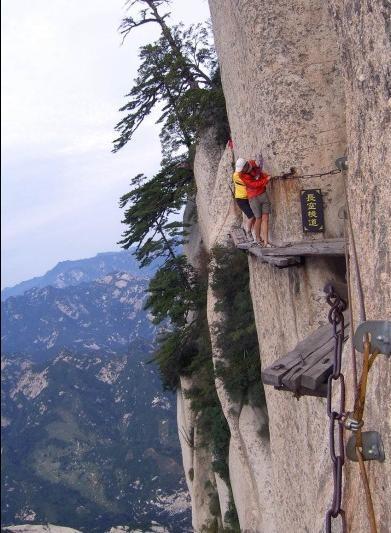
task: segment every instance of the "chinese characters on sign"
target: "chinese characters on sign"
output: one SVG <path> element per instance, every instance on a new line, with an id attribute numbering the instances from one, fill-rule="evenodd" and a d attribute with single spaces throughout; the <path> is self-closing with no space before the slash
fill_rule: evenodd
<path id="1" fill-rule="evenodd" d="M 302 216 L 303 232 L 324 232 L 324 223 L 323 204 L 321 190 L 318 189 L 301 190 L 301 206 Z"/>

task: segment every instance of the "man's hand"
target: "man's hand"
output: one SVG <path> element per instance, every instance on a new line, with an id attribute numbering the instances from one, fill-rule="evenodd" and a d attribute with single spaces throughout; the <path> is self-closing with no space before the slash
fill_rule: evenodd
<path id="1" fill-rule="evenodd" d="M 264 162 L 262 153 L 261 153 L 257 155 L 255 159 L 257 163 L 261 170 L 261 172 L 263 168 L 263 164 Z"/>

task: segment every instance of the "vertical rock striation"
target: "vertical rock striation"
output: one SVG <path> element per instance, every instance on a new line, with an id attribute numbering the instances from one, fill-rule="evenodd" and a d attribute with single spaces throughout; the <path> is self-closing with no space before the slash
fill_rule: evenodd
<path id="1" fill-rule="evenodd" d="M 365 1 L 329 0 L 331 11 L 337 32 L 345 85 L 349 169 L 347 173 L 347 193 L 356 245 L 365 301 L 367 320 L 382 320 L 391 318 L 390 264 L 391 230 L 390 222 L 391 174 L 391 2 L 384 0 Z M 389 531 L 391 524 L 391 508 L 389 504 L 391 496 L 391 420 L 390 407 L 391 371 L 390 360 L 381 355 L 371 370 L 368 386 L 366 409 L 364 416 L 366 430 L 375 430 L 381 433 L 387 459 L 384 463 L 368 462 L 368 473 L 379 533 Z M 364 492 L 358 473 L 358 464 L 348 463 L 345 490 L 345 504 L 348 522 L 352 531 L 369 531 Z M 352 267 L 353 303 L 355 324 L 359 323 L 360 310 L 357 295 L 357 278 Z"/>

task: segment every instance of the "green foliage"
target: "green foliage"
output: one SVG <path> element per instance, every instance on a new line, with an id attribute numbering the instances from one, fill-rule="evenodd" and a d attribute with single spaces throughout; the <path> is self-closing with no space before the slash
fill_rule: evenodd
<path id="1" fill-rule="evenodd" d="M 128 226 L 120 242 L 125 250 L 136 243 L 136 257 L 143 266 L 160 256 L 169 255 L 173 256 L 175 247 L 183 243 L 185 236 L 184 228 L 182 223 L 174 220 L 189 195 L 194 194 L 194 179 L 190 164 L 183 156 L 172 161 L 160 170 L 150 181 L 142 174 L 137 175 L 131 182 L 131 190 L 120 198 L 120 208 L 127 208 L 122 222 Z"/>
<path id="2" fill-rule="evenodd" d="M 128 114 L 117 124 L 116 129 L 121 135 L 114 141 L 114 151 L 118 150 L 126 144 L 143 121 L 157 104 L 161 104 L 162 110 L 158 122 L 162 124 L 162 142 L 164 153 L 169 154 L 176 153 L 182 145 L 189 149 L 196 139 L 200 128 L 210 123 L 216 109 L 220 110 L 219 120 L 228 125 L 225 103 L 217 70 L 217 58 L 211 42 L 210 29 L 204 24 L 193 25 L 187 28 L 182 25 L 178 25 L 169 27 L 157 11 L 150 10 L 150 22 L 157 22 L 162 28 L 161 37 L 153 43 L 143 46 L 140 50 L 140 64 L 138 75 L 128 96 L 130 101 L 120 109 Z M 125 19 L 123 26 L 129 32 L 136 27 L 133 19 Z M 139 4 L 151 4 L 146 0 L 139 0 Z"/>
<path id="3" fill-rule="evenodd" d="M 219 501 L 218 493 L 215 491 L 210 495 L 209 508 L 210 513 L 214 516 L 217 517 L 221 516 L 220 502 Z"/>
<path id="4" fill-rule="evenodd" d="M 218 246 L 212 251 L 212 288 L 217 298 L 216 311 L 222 314 L 223 319 L 214 325 L 218 345 L 225 358 L 216 367 L 216 373 L 223 381 L 226 390 L 234 400 L 249 402 L 256 405 L 264 405 L 264 395 L 262 386 L 259 349 L 251 298 L 249 290 L 249 276 L 247 258 L 244 254 L 233 248 Z"/>
<path id="5" fill-rule="evenodd" d="M 191 407 L 197 415 L 197 426 L 205 446 L 211 446 L 214 458 L 213 467 L 230 485 L 227 462 L 230 434 L 215 388 L 215 372 L 212 361 L 210 335 L 206 313 L 207 271 L 195 272 L 188 264 L 184 256 L 177 255 L 178 248 L 186 239 L 186 227 L 176 220 L 183 205 L 195 192 L 194 176 L 192 169 L 196 142 L 206 128 L 213 128 L 218 142 L 224 145 L 230 136 L 224 97 L 215 53 L 210 41 L 210 31 L 205 25 L 185 26 L 167 26 L 168 13 L 161 14 L 158 9 L 168 4 L 169 0 L 133 0 L 129 5 L 141 7 L 137 18 L 130 16 L 124 19 L 121 30 L 125 37 L 136 28 L 149 23 L 160 24 L 161 32 L 159 39 L 141 48 L 138 75 L 128 96 L 129 100 L 121 110 L 127 114 L 116 126 L 119 136 L 114 142 L 114 151 L 121 149 L 132 137 L 136 130 L 158 103 L 161 112 L 158 122 L 162 127 L 160 136 L 163 158 L 160 171 L 150 179 L 141 174 L 132 179 L 130 192 L 121 197 L 120 208 L 126 208 L 123 223 L 128 226 L 120 242 L 124 249 L 136 244 L 136 258 L 145 266 L 158 257 L 164 257 L 164 263 L 150 283 L 148 300 L 146 306 L 151 312 L 156 324 L 164 324 L 158 339 L 158 347 L 154 356 L 165 388 L 173 390 L 179 386 L 180 376 L 193 376 L 194 387 L 187 394 L 191 401 Z M 210 531 L 217 531 L 218 525 L 216 519 L 208 526 Z M 212 501 L 213 514 L 221 515 L 216 503 Z"/>
<path id="6" fill-rule="evenodd" d="M 153 360 L 157 363 L 164 387 L 173 391 L 178 387 L 180 375 L 191 375 L 199 361 L 211 360 L 211 351 L 209 333 L 206 318 L 206 279 L 204 274 L 195 271 L 187 262 L 185 256 L 181 255 L 172 259 L 168 259 L 164 266 L 160 268 L 150 282 L 148 299 L 145 307 L 151 311 L 156 324 L 163 323 L 167 324 L 158 339 L 158 347 Z"/>
<path id="7" fill-rule="evenodd" d="M 125 34 L 141 24 L 152 22 L 160 24 L 162 31 L 161 37 L 154 43 L 143 46 L 140 52 L 141 64 L 133 87 L 128 95 L 130 101 L 120 110 L 128 113 L 117 125 L 116 129 L 121 134 L 114 142 L 114 152 L 126 144 L 143 121 L 157 104 L 161 104 L 161 114 L 157 122 L 162 124 L 161 139 L 163 158 L 160 171 L 150 179 L 140 173 L 132 179 L 129 192 L 120 198 L 120 208 L 126 208 L 123 222 L 127 227 L 120 244 L 126 249 L 136 243 L 136 256 L 143 267 L 160 256 L 174 255 L 174 249 L 185 241 L 186 229 L 182 223 L 175 220 L 184 204 L 196 192 L 192 166 L 196 141 L 204 128 L 212 126 L 222 144 L 228 139 L 228 123 L 224 98 L 215 53 L 211 45 L 209 31 L 205 25 L 192 26 L 186 29 L 182 25 L 168 27 L 165 21 L 168 15 L 159 15 L 157 8 L 163 3 L 150 0 L 137 0 L 131 4 L 146 7 L 140 13 L 140 21 L 130 17 L 124 20 L 123 30 Z"/>
<path id="8" fill-rule="evenodd" d="M 183 94 L 177 98 L 175 108 L 170 110 L 164 115 L 165 121 L 164 127 L 160 135 L 161 143 L 164 156 L 169 157 L 180 149 L 181 145 L 186 145 L 191 155 L 193 154 L 193 146 L 205 129 L 212 127 L 214 128 L 217 140 L 223 145 L 225 145 L 230 136 L 225 104 L 225 98 L 222 90 L 219 70 L 217 69 L 212 78 L 210 87 L 206 88 L 196 87 L 190 88 Z M 187 136 L 182 135 L 184 130 Z M 162 116 L 159 122 L 163 120 Z"/>
<path id="9" fill-rule="evenodd" d="M 136 256 L 143 267 L 158 257 L 174 258 L 176 248 L 183 243 L 186 236 L 186 228 L 177 220 L 180 210 L 190 196 L 194 196 L 195 186 L 192 167 L 196 140 L 205 127 L 213 126 L 220 141 L 225 144 L 228 137 L 228 122 L 215 51 L 211 43 L 210 29 L 201 23 L 186 28 L 182 25 L 169 26 L 167 20 L 169 13 L 160 13 L 159 8 L 169 4 L 169 0 L 134 0 L 129 3 L 129 8 L 140 7 L 138 16 L 128 16 L 122 22 L 121 31 L 125 37 L 136 28 L 153 22 L 161 27 L 161 34 L 158 40 L 141 47 L 138 75 L 128 96 L 129 100 L 121 110 L 128 114 L 117 124 L 116 129 L 120 134 L 114 142 L 114 151 L 118 150 L 131 140 L 134 133 L 158 103 L 162 112 L 157 122 L 162 125 L 161 138 L 163 157 L 160 171 L 151 179 L 139 173 L 131 182 L 131 190 L 120 198 L 120 207 L 126 209 L 123 221 L 127 228 L 120 243 L 126 250 L 136 243 Z"/>
<path id="10" fill-rule="evenodd" d="M 186 342 L 186 337 L 181 335 L 179 329 L 171 331 L 166 331 L 158 337 L 158 346 L 152 360 L 157 364 L 164 389 L 174 391 L 179 387 L 179 379 L 181 375 L 186 375 L 188 367 L 194 354 L 193 347 Z"/>
<path id="11" fill-rule="evenodd" d="M 190 311 L 195 311 L 201 308 L 205 302 L 205 287 L 202 286 L 202 282 L 194 269 L 188 263 L 184 255 L 179 255 L 174 258 L 169 258 L 161 268 L 156 273 L 150 282 L 148 290 L 149 295 L 144 308 L 151 310 L 154 317 L 154 323 L 158 324 L 168 319 L 170 323 L 178 327 L 183 327 L 187 325 Z M 184 284 L 183 275 L 186 281 Z"/>
<path id="12" fill-rule="evenodd" d="M 230 497 L 229 501 L 228 508 L 224 516 L 224 522 L 230 526 L 224 529 L 226 533 L 240 533 L 240 526 L 238 517 L 232 494 L 232 490 L 230 490 Z"/>

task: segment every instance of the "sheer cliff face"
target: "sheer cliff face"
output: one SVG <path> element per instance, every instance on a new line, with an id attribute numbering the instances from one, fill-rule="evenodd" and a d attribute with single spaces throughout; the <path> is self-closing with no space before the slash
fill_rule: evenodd
<path id="1" fill-rule="evenodd" d="M 389 320 L 391 316 L 391 277 L 390 260 L 391 238 L 390 211 L 391 189 L 391 78 L 390 68 L 391 46 L 391 3 L 387 1 L 355 2 L 343 0 L 330 0 L 331 13 L 337 32 L 346 93 L 347 141 L 349 161 L 348 184 L 348 194 L 365 298 L 367 320 Z M 391 461 L 391 415 L 390 411 L 391 361 L 381 354 L 370 373 L 366 410 L 364 416 L 366 430 L 378 430 L 382 437 L 387 460 L 383 463 L 372 461 L 368 469 L 377 520 L 378 532 L 389 531 L 391 522 Z M 348 464 L 345 500 L 348 521 L 352 531 L 364 531 L 369 530 L 362 486 L 357 471 L 357 464 Z M 359 307 L 355 290 L 353 304 L 357 325 L 359 314 Z M 353 285 L 358 284 L 353 269 Z"/>
<path id="2" fill-rule="evenodd" d="M 333 24 L 323 1 L 306 2 L 226 1 L 212 0 L 210 4 L 215 37 L 236 157 L 250 157 L 263 152 L 266 170 L 273 174 L 279 174 L 294 166 L 306 174 L 325 171 L 334 167 L 334 160 L 345 152 L 344 98 L 343 85 L 338 65 L 338 52 Z M 324 401 L 314 398 L 301 398 L 299 402 L 290 395 L 266 387 L 270 434 L 269 452 L 263 455 L 264 464 L 270 463 L 270 478 L 254 477 L 254 468 L 259 460 L 248 461 L 248 468 L 258 496 L 258 505 L 252 505 L 250 498 L 238 502 L 241 526 L 252 531 L 322 531 L 324 512 L 332 491 L 331 472 L 329 468 L 327 426 Z M 297 342 L 327 320 L 328 309 L 322 296 L 322 289 L 327 279 L 334 278 L 344 279 L 340 263 L 310 258 L 304 266 L 279 270 L 250 258 L 253 302 L 263 365 L 267 366 L 296 346 Z M 326 237 L 342 236 L 343 232 L 342 220 L 338 218 L 338 211 L 343 203 L 343 187 L 341 178 L 315 179 L 308 183 L 294 181 L 274 183 L 270 190 L 273 207 L 271 237 L 274 241 L 303 240 L 299 196 L 301 188 L 321 188 L 325 198 Z M 273 520 L 262 526 L 262 517 L 255 511 L 261 507 L 273 509 Z"/>
<path id="3" fill-rule="evenodd" d="M 320 0 L 267 1 L 263 0 L 211 0 L 210 5 L 216 45 L 220 61 L 223 85 L 236 156 L 249 157 L 262 151 L 266 170 L 274 174 L 286 173 L 293 165 L 305 174 L 322 172 L 334 167 L 335 158 L 343 154 L 346 147 L 345 136 L 343 87 L 337 60 L 338 56 L 335 31 L 325 3 Z M 276 240 L 301 240 L 300 207 L 297 198 L 300 187 L 296 182 L 275 182 L 272 192 L 273 198 L 272 237 Z M 342 236 L 342 224 L 336 224 L 335 219 L 343 201 L 341 180 L 334 177 L 328 180 L 311 180 L 310 189 L 321 185 L 326 204 L 326 236 Z"/>
<path id="4" fill-rule="evenodd" d="M 361 260 L 364 288 L 368 296 L 368 319 L 379 319 L 389 317 L 389 257 L 390 230 L 385 219 L 389 216 L 390 136 L 390 112 L 384 62 L 390 49 L 390 41 L 386 39 L 387 21 L 385 2 L 371 2 L 372 7 L 361 7 L 362 2 L 330 0 L 329 4 L 320 0 L 209 0 L 213 26 L 236 157 L 250 157 L 262 151 L 266 170 L 277 175 L 295 166 L 306 175 L 333 169 L 335 158 L 349 154 L 349 171 L 346 177 L 353 222 Z M 231 431 L 229 467 L 233 494 L 242 530 L 253 532 L 307 531 L 313 533 L 322 531 L 324 513 L 330 502 L 333 486 L 328 447 L 328 423 L 325 400 L 305 397 L 298 402 L 289 394 L 266 388 L 270 441 L 262 430 L 266 414 L 233 405 L 218 380 L 216 388 Z M 294 347 L 298 341 L 327 321 L 328 307 L 321 291 L 328 279 L 345 280 L 344 261 L 308 258 L 303 266 L 280 270 L 250 258 L 251 288 L 263 366 L 267 366 Z M 217 242 L 225 242 L 231 224 L 238 219 L 227 184 L 230 179 L 230 152 L 223 152 L 207 137 L 199 144 L 195 164 L 197 184 L 198 239 L 208 250 Z M 311 179 L 307 182 L 278 181 L 269 187 L 272 204 L 271 239 L 278 242 L 324 237 L 303 236 L 300 215 L 299 193 L 301 188 L 321 188 L 325 201 L 325 238 L 344 235 L 343 220 L 337 215 L 345 200 L 342 176 Z M 368 429 L 376 429 L 381 432 L 387 453 L 391 453 L 389 414 L 386 397 L 390 388 L 389 362 L 383 357 L 372 373 L 368 396 Z M 363 531 L 367 528 L 363 490 L 357 485 L 358 464 L 347 463 L 344 502 L 352 530 Z M 391 519 L 389 515 L 390 481 L 389 466 L 372 463 L 369 468 L 375 503 L 380 531 L 386 531 Z M 211 325 L 217 318 L 211 291 L 208 306 L 208 320 Z M 346 348 L 344 370 L 349 384 L 351 372 Z M 193 500 L 193 512 L 200 512 L 202 507 Z M 357 324 L 357 303 L 355 298 L 353 304 Z M 214 349 L 214 361 L 222 356 Z M 350 394 L 346 406 L 351 407 L 352 399 Z"/>

